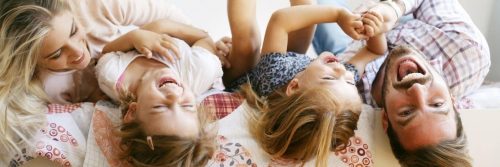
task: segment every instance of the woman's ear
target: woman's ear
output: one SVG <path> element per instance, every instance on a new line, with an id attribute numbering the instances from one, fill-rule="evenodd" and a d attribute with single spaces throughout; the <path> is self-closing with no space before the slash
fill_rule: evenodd
<path id="1" fill-rule="evenodd" d="M 128 109 L 125 114 L 123 119 L 124 123 L 129 123 L 135 120 L 136 113 L 137 107 L 137 103 L 135 102 L 133 102 L 129 104 Z"/>
<path id="2" fill-rule="evenodd" d="M 386 111 L 384 110 L 386 109 L 382 109 L 381 114 L 382 112 L 382 122 L 381 120 L 382 124 L 382 127 L 385 133 L 387 133 L 388 123 L 389 119 L 388 121 L 388 116 Z"/>
<path id="3" fill-rule="evenodd" d="M 299 79 L 295 78 L 294 79 L 293 78 L 287 86 L 286 91 L 287 92 L 285 92 L 287 96 L 291 96 L 294 93 L 299 89 L 299 82 L 298 84 Z"/>

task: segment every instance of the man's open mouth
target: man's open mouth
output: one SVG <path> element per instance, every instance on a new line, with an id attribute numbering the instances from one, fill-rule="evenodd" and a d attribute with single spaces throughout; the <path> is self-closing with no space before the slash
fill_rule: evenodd
<path id="1" fill-rule="evenodd" d="M 403 82 L 416 79 L 419 78 L 421 78 L 425 76 L 426 72 L 416 61 L 410 58 L 404 58 L 398 63 L 397 76 L 397 81 L 399 82 Z"/>

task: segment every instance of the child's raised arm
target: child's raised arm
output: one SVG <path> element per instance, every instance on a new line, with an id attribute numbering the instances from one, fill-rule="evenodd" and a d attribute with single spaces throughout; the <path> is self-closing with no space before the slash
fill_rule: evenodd
<path id="1" fill-rule="evenodd" d="M 174 56 L 178 58 L 178 49 L 172 41 L 171 37 L 179 38 L 191 46 L 196 45 L 203 47 L 213 53 L 215 53 L 214 46 L 214 42 L 206 32 L 200 29 L 181 23 L 166 19 L 162 19 L 150 23 L 143 26 L 139 29 L 130 32 L 107 44 L 103 49 L 103 53 L 115 51 L 128 51 L 133 49 L 137 49 L 137 51 L 144 54 L 148 57 L 152 57 L 152 52 L 156 52 L 164 56 L 168 59 L 172 61 Z M 168 49 L 172 50 L 175 55 L 169 55 Z"/>
<path id="2" fill-rule="evenodd" d="M 228 16 L 232 37 L 232 45 L 230 53 L 226 58 L 230 63 L 230 67 L 225 69 L 223 79 L 225 84 L 229 83 L 242 75 L 252 68 L 257 62 L 259 58 L 261 41 L 260 40 L 260 34 L 256 18 L 256 0 L 228 0 L 227 5 Z"/>
<path id="3" fill-rule="evenodd" d="M 360 18 L 356 16 L 345 9 L 332 6 L 306 5 L 300 5 L 278 10 L 279 11 L 274 12 L 267 26 L 264 42 L 262 50 L 262 54 L 266 54 L 272 52 L 286 52 L 288 43 L 288 35 L 292 32 L 315 24 L 329 22 L 338 22 L 340 27 L 344 30 L 345 33 L 355 39 L 359 39 L 364 38 L 364 35 L 358 33 L 356 30 L 362 28 L 362 22 L 356 19 Z"/>
<path id="4" fill-rule="evenodd" d="M 383 16 L 377 12 L 369 11 L 362 15 L 362 20 L 364 24 L 364 31 L 366 35 L 370 37 L 367 41 L 367 45 L 358 51 L 348 62 L 349 63 L 355 66 L 361 76 L 364 72 L 364 70 L 366 65 L 377 58 L 385 54 L 387 50 L 387 43 L 385 35 L 384 22 Z"/>

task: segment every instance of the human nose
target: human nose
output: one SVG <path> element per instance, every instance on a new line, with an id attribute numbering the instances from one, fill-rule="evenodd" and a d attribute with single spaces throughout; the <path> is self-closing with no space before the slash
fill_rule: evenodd
<path id="1" fill-rule="evenodd" d="M 340 76 L 345 76 L 346 72 L 346 70 L 344 66 L 345 65 L 340 64 L 338 66 L 337 64 L 334 68 L 334 71 Z"/>
<path id="2" fill-rule="evenodd" d="M 176 93 L 174 92 L 176 91 L 170 91 L 166 96 L 166 104 L 169 106 L 171 106 L 175 104 L 179 99 L 179 95 Z"/>
<path id="3" fill-rule="evenodd" d="M 78 58 L 82 56 L 83 54 L 83 45 L 84 47 L 83 41 L 81 41 L 71 40 L 68 44 L 68 51 L 69 51 L 68 53 L 74 58 Z"/>
<path id="4" fill-rule="evenodd" d="M 413 97 L 412 99 L 418 104 L 415 105 L 422 107 L 424 107 L 425 102 L 425 98 L 427 94 L 427 91 L 426 86 L 418 83 L 415 83 L 407 89 L 407 94 Z"/>

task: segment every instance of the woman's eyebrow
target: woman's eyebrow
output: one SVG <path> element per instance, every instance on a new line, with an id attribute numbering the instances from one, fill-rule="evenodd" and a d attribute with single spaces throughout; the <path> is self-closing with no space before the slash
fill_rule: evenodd
<path id="1" fill-rule="evenodd" d="M 71 37 L 71 35 L 76 25 L 75 26 L 75 21 L 73 17 L 72 22 L 72 24 L 69 36 L 67 37 Z M 46 56 L 45 57 L 45 58 L 49 58 L 56 54 L 61 48 L 60 48 L 58 49 L 57 49 L 51 53 Z"/>

